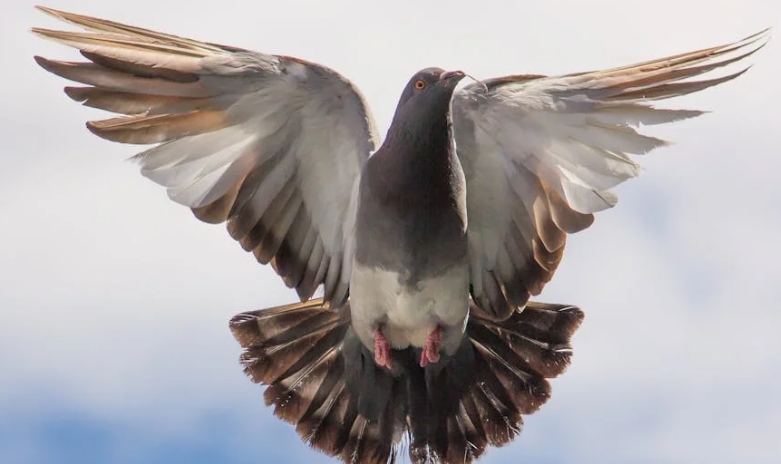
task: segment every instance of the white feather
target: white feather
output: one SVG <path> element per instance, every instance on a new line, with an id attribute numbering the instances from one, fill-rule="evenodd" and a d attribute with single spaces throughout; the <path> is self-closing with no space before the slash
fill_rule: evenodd
<path id="1" fill-rule="evenodd" d="M 703 111 L 658 109 L 648 105 L 648 100 L 659 100 L 698 91 L 738 76 L 740 72 L 719 79 L 692 81 L 688 79 L 743 59 L 762 47 L 770 36 L 767 30 L 746 39 L 730 44 L 609 70 L 550 77 L 512 77 L 472 84 L 457 91 L 451 104 L 457 152 L 466 176 L 470 274 L 470 283 L 477 299 L 483 294 L 484 272 L 498 268 L 502 280 L 508 279 L 512 265 L 522 272 L 524 263 L 533 259 L 532 243 L 552 211 L 547 195 L 555 196 L 557 220 L 567 229 L 580 230 L 591 223 L 588 215 L 614 206 L 618 198 L 609 190 L 640 173 L 642 169 L 629 155 L 641 155 L 667 144 L 664 140 L 641 133 L 640 126 L 667 123 L 699 116 Z M 515 227 L 526 243 L 521 245 L 507 236 L 510 227 Z"/>

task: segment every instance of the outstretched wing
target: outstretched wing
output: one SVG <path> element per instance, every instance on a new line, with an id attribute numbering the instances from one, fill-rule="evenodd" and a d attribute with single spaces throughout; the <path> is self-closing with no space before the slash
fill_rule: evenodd
<path id="1" fill-rule="evenodd" d="M 302 300 L 309 299 L 322 282 L 327 302 L 341 302 L 347 297 L 351 260 L 345 258 L 351 247 L 347 239 L 352 235 L 354 187 L 364 161 L 377 146 L 377 136 L 368 108 L 357 89 L 341 75 L 322 66 L 288 57 L 270 55 L 197 41 L 94 18 L 42 8 L 44 12 L 82 27 L 88 32 L 71 32 L 34 28 L 36 34 L 80 50 L 88 62 L 64 62 L 35 57 L 45 70 L 88 86 L 64 88 L 69 97 L 88 106 L 107 110 L 124 116 L 86 123 L 95 135 L 117 142 L 158 145 L 135 156 L 143 175 L 166 187 L 171 200 L 191 208 L 197 218 L 210 224 L 227 221 L 229 234 L 262 263 L 271 263 L 288 286 L 296 288 Z"/>
<path id="2" fill-rule="evenodd" d="M 452 111 L 457 152 L 465 172 L 467 188 L 470 277 L 473 298 L 488 316 L 500 319 L 508 317 L 516 307 L 524 305 L 530 295 L 537 295 L 551 278 L 562 256 L 567 235 L 589 227 L 593 221 L 593 213 L 614 206 L 618 198 L 609 189 L 640 173 L 639 166 L 628 155 L 639 155 L 664 145 L 665 141 L 639 133 L 637 126 L 667 123 L 701 115 L 701 111 L 656 109 L 649 103 L 699 91 L 733 79 L 746 70 L 708 80 L 691 80 L 696 76 L 742 60 L 762 48 L 769 38 L 769 31 L 764 31 L 738 42 L 619 68 L 552 77 L 534 75 L 502 77 L 465 87 L 454 96 Z"/>

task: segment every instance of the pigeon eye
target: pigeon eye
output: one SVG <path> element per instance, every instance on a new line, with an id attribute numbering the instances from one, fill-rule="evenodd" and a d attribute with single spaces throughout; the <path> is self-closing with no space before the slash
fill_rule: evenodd
<path id="1" fill-rule="evenodd" d="M 426 87 L 426 83 L 424 80 L 420 79 L 418 79 L 414 84 L 415 89 L 420 90 L 424 89 Z"/>

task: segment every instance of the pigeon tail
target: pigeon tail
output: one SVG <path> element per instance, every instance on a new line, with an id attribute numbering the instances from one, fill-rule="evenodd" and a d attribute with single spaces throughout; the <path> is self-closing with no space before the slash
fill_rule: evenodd
<path id="1" fill-rule="evenodd" d="M 491 321 L 472 311 L 463 341 L 454 355 L 443 354 L 439 362 L 420 367 L 420 349 L 392 350 L 390 370 L 376 365 L 373 355 L 360 341 L 351 328 L 349 302 L 337 312 L 318 299 L 305 302 L 238 314 L 231 320 L 230 327 L 235 337 L 245 350 L 240 359 L 252 381 L 266 385 L 265 402 L 273 407 L 276 416 L 294 425 L 301 438 L 314 448 L 350 464 L 382 464 L 396 462 L 405 433 L 409 441 L 409 455 L 413 463 L 468 464 L 479 458 L 489 446 L 502 446 L 512 441 L 522 428 L 522 415 L 535 412 L 550 397 L 551 389 L 548 380 L 564 372 L 572 356 L 570 338 L 583 320 L 583 314 L 577 307 L 531 302 L 504 321 Z"/>
<path id="2" fill-rule="evenodd" d="M 569 340 L 584 319 L 583 311 L 573 306 L 529 302 L 522 311 L 516 311 L 505 321 L 493 321 L 480 317 L 472 310 L 463 342 L 453 356 L 443 356 L 442 361 L 423 369 L 410 369 L 410 459 L 415 464 L 435 462 L 445 464 L 470 463 L 479 458 L 489 446 L 502 446 L 511 442 L 520 431 L 523 424 L 522 415 L 534 413 L 549 399 L 552 390 L 547 379 L 563 374 L 573 356 Z"/>
<path id="3" fill-rule="evenodd" d="M 376 365 L 372 353 L 361 344 L 350 325 L 349 301 L 337 312 L 321 299 L 238 314 L 230 320 L 230 327 L 234 336 L 244 349 L 241 359 L 246 374 L 254 381 L 268 386 L 264 394 L 267 406 L 274 405 L 274 414 L 279 418 L 294 425 L 300 437 L 312 447 L 326 454 L 340 458 L 344 463 L 383 464 L 395 462 L 405 425 L 406 392 L 402 377 Z"/>

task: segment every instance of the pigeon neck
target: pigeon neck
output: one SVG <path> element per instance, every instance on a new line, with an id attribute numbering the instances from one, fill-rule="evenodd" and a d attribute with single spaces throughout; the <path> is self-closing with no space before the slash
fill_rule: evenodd
<path id="1" fill-rule="evenodd" d="M 445 106 L 441 108 L 436 108 L 428 114 L 405 117 L 413 115 L 397 114 L 387 134 L 385 144 L 388 155 L 395 159 L 391 162 L 397 165 L 416 170 L 435 167 L 450 163 L 450 156 L 452 152 L 452 145 L 449 112 L 449 108 Z"/>
<path id="2" fill-rule="evenodd" d="M 396 127 L 389 135 L 382 147 L 374 156 L 368 167 L 368 177 L 372 179 L 373 185 L 378 191 L 390 193 L 402 203 L 411 208 L 421 207 L 427 208 L 434 204 L 441 205 L 445 210 L 450 207 L 459 184 L 458 180 L 460 169 L 448 127 L 447 118 L 442 117 L 442 121 L 433 123 L 424 129 Z"/>

